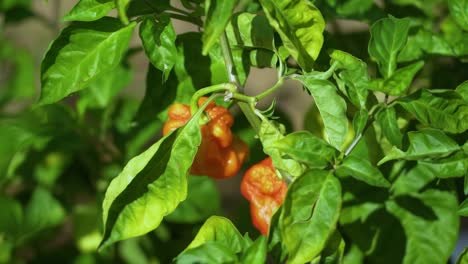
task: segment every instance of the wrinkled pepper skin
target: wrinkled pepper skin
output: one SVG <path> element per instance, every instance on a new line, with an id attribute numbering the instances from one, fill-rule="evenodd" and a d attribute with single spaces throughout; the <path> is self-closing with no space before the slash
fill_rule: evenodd
<path id="1" fill-rule="evenodd" d="M 237 174 L 248 154 L 248 146 L 241 140 L 233 135 L 230 129 L 233 124 L 233 117 L 227 109 L 211 102 L 204 111 L 211 120 L 206 124 L 201 126 L 202 141 L 191 168 L 191 174 L 196 175 L 205 175 L 217 179 L 229 178 Z M 190 107 L 183 104 L 177 103 L 170 106 L 168 113 L 169 118 L 163 128 L 163 135 L 166 135 L 172 131 L 184 125 L 191 118 Z M 202 96 L 197 103 L 200 107 L 208 98 Z"/>
<path id="2" fill-rule="evenodd" d="M 271 218 L 276 209 L 280 207 L 286 195 L 287 190 L 287 186 L 285 182 L 277 177 L 271 158 L 267 158 L 262 161 L 254 165 L 246 171 L 241 183 L 241 193 L 250 203 L 250 210 L 253 224 L 263 235 L 267 235 Z"/>

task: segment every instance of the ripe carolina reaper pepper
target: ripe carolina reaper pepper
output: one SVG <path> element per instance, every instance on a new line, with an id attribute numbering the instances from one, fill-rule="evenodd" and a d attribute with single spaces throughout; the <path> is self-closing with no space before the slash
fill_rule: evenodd
<path id="1" fill-rule="evenodd" d="M 248 147 L 243 141 L 232 135 L 230 128 L 233 124 L 233 117 L 227 109 L 210 102 L 205 111 L 210 120 L 207 124 L 201 126 L 202 141 L 191 168 L 191 173 L 195 175 L 206 175 L 210 177 L 219 179 L 232 177 L 237 174 L 248 153 Z M 170 106 L 168 114 L 169 119 L 165 124 L 163 128 L 163 136 L 183 125 L 188 121 L 191 116 L 190 107 L 183 104 L 177 103 Z M 202 96 L 197 103 L 200 107 L 208 98 Z"/>
<path id="2" fill-rule="evenodd" d="M 254 165 L 246 171 L 241 183 L 241 193 L 250 203 L 250 210 L 253 224 L 263 235 L 267 235 L 271 218 L 274 212 L 282 203 L 285 197 L 287 190 L 286 183 L 278 177 L 272 163 L 272 159 L 269 157 Z"/>

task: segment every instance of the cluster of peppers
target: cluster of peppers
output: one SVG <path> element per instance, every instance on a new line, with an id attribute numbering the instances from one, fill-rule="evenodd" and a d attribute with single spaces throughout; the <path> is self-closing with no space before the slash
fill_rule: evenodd
<path id="1" fill-rule="evenodd" d="M 246 158 L 249 150 L 247 144 L 232 134 L 231 129 L 234 121 L 232 115 L 225 107 L 218 106 L 211 101 L 205 109 L 205 113 L 209 118 L 209 122 L 201 126 L 202 140 L 190 171 L 192 175 L 205 175 L 217 179 L 222 179 L 229 178 L 237 174 Z M 246 171 L 241 184 L 241 193 L 250 203 L 250 208 L 253 225 L 264 235 L 267 235 L 271 218 L 276 209 L 281 205 L 285 197 L 287 189 L 285 182 L 279 179 L 273 166 L 271 158 L 266 159 L 254 165 Z M 178 103 L 176 103 L 170 106 L 168 113 L 169 120 L 164 124 L 163 131 L 163 135 L 166 135 L 172 131 L 186 124 L 191 116 L 190 106 Z M 198 102 L 199 107 L 206 102 L 207 97 L 201 97 Z"/>

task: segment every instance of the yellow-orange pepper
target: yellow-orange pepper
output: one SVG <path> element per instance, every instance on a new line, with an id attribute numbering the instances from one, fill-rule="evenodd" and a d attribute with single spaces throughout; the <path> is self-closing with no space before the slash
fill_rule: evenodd
<path id="1" fill-rule="evenodd" d="M 202 141 L 191 168 L 191 174 L 196 175 L 204 175 L 218 179 L 228 178 L 236 175 L 248 154 L 248 146 L 241 140 L 233 135 L 230 129 L 233 124 L 233 117 L 227 109 L 212 102 L 211 101 L 204 111 L 211 120 L 206 124 L 201 126 Z M 191 116 L 190 107 L 183 104 L 177 103 L 170 106 L 168 114 L 169 119 L 165 124 L 163 128 L 163 136 L 183 125 L 188 121 Z M 202 96 L 197 103 L 200 107 L 208 98 Z"/>

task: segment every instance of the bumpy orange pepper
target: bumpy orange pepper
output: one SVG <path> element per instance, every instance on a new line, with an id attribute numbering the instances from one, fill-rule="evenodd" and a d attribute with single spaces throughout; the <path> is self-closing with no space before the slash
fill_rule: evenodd
<path id="1" fill-rule="evenodd" d="M 263 235 L 267 236 L 271 218 L 274 212 L 283 203 L 287 190 L 287 186 L 285 182 L 277 177 L 271 158 L 267 158 L 262 161 L 254 165 L 246 171 L 241 183 L 241 193 L 250 203 L 250 210 L 253 224 Z"/>
<path id="2" fill-rule="evenodd" d="M 212 102 L 206 107 L 205 112 L 211 120 L 206 124 L 201 126 L 202 141 L 191 168 L 192 175 L 204 175 L 218 179 L 228 178 L 236 175 L 247 156 L 248 152 L 248 147 L 244 142 L 233 135 L 230 129 L 233 124 L 233 117 L 227 109 Z M 163 128 L 163 136 L 183 125 L 188 121 L 191 116 L 190 107 L 183 104 L 177 103 L 170 106 L 168 114 L 169 119 L 165 124 Z M 200 107 L 208 98 L 202 96 L 197 103 Z"/>

